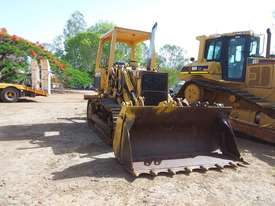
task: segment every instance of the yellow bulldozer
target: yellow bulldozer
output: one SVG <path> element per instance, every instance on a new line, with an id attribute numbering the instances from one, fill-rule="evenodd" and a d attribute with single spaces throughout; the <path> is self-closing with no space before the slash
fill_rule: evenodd
<path id="1" fill-rule="evenodd" d="M 235 166 L 243 163 L 235 142 L 233 130 L 227 118 L 231 108 L 220 105 L 197 104 L 187 107 L 180 98 L 173 100 L 168 93 L 168 73 L 157 72 L 155 64 L 155 48 L 154 39 L 157 25 L 155 24 L 151 32 L 147 32 L 123 28 L 115 27 L 100 38 L 96 61 L 95 82 L 98 93 L 93 95 L 84 95 L 88 101 L 87 108 L 87 120 L 89 125 L 96 130 L 105 141 L 112 146 L 116 158 L 129 172 L 135 176 L 146 174 L 156 175 L 163 172 L 174 174 L 180 171 L 190 172 L 194 169 L 206 170 L 210 168 L 222 169 L 226 166 Z M 136 55 L 136 49 L 139 43 L 150 40 L 150 53 L 147 65 L 143 68 L 137 64 Z M 115 60 L 117 44 L 126 44 L 130 51 L 128 64 Z M 105 48 L 109 49 L 108 60 L 106 64 Z"/>
<path id="2" fill-rule="evenodd" d="M 271 35 L 270 29 L 267 30 L 266 57 L 261 56 L 260 52 L 261 36 L 256 34 L 251 31 L 237 32 L 196 37 L 200 44 L 199 46 L 198 59 L 190 64 L 183 67 L 180 74 L 180 79 L 185 82 L 175 97 L 180 98 L 185 98 L 190 104 L 202 101 L 208 101 L 210 104 L 216 102 L 222 103 L 226 106 L 232 106 L 233 108 L 230 117 L 231 124 L 235 130 L 271 143 L 275 143 L 275 56 L 270 55 Z"/>

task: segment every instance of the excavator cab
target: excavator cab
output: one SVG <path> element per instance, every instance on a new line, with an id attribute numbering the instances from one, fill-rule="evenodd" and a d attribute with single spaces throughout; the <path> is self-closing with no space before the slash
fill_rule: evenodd
<path id="1" fill-rule="evenodd" d="M 138 66 L 136 56 L 137 49 L 139 44 L 146 41 L 149 41 L 152 33 L 148 32 L 135 30 L 119 27 L 114 27 L 112 30 L 101 36 L 99 43 L 96 61 L 96 70 L 95 77 L 96 87 L 101 91 L 106 92 L 109 88 L 108 81 L 112 74 L 114 66 L 119 67 L 126 66 L 133 69 L 137 69 Z M 116 59 L 116 51 L 118 46 L 124 46 L 124 49 L 127 50 L 128 56 L 128 62 L 123 62 L 119 60 L 121 59 Z M 155 67 L 155 53 L 152 53 L 152 60 L 148 66 L 148 68 L 152 68 L 153 71 Z M 154 48 L 152 48 L 152 52 L 154 52 Z M 153 39 L 150 41 L 154 41 Z"/>
<path id="2" fill-rule="evenodd" d="M 246 78 L 246 68 L 249 63 L 249 58 L 260 57 L 260 36 L 255 34 L 249 30 L 244 32 L 236 32 L 219 35 L 202 36 L 198 36 L 197 39 L 200 43 L 199 47 L 198 60 L 190 65 L 184 66 L 181 71 L 181 79 L 184 79 L 188 74 L 205 76 L 207 78 L 211 78 L 215 80 L 221 80 L 235 82 L 245 82 Z M 218 76 L 207 75 L 209 74 L 218 75 Z"/>
<path id="3" fill-rule="evenodd" d="M 222 70 L 222 80 L 230 81 L 243 82 L 245 81 L 246 70 L 246 66 L 248 57 L 252 57 L 259 56 L 260 37 L 252 35 L 248 33 L 244 34 L 236 34 L 228 36 L 217 37 L 208 39 L 205 42 L 205 48 L 204 57 L 207 62 L 215 61 L 220 63 Z"/>
<path id="4" fill-rule="evenodd" d="M 157 25 L 155 23 L 151 32 L 147 32 L 117 27 L 104 35 L 100 39 L 98 53 L 96 61 L 96 70 L 95 77 L 98 84 L 98 95 L 84 95 L 88 101 L 87 110 L 87 120 L 90 126 L 96 129 L 104 140 L 112 146 L 116 158 L 129 172 L 136 176 L 144 173 L 156 175 L 162 172 L 175 174 L 179 171 L 189 172 L 193 169 L 199 169 L 206 170 L 210 168 L 216 168 L 220 169 L 226 166 L 233 166 L 240 162 L 241 158 L 234 139 L 234 134 L 227 118 L 231 108 L 218 105 L 199 104 L 187 106 L 180 98 L 173 100 L 168 92 L 168 73 L 157 72 L 155 62 L 155 33 Z M 149 55 L 147 64 L 142 67 L 136 64 L 136 49 L 138 44 L 146 40 L 150 41 Z M 115 54 L 116 46 L 120 43 L 126 43 L 130 49 L 130 64 L 115 62 Z M 100 64 L 106 44 L 109 45 L 108 66 L 101 68 Z"/>

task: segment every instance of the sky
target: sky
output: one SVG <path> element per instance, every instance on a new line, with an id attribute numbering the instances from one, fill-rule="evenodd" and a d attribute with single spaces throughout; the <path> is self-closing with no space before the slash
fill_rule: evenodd
<path id="1" fill-rule="evenodd" d="M 15 34 L 31 41 L 43 43 L 49 43 L 58 35 L 62 34 L 64 25 L 72 13 L 77 10 L 84 14 L 88 27 L 100 20 L 105 20 L 113 22 L 118 26 L 149 31 L 155 22 L 158 22 L 158 28 L 156 36 L 156 44 L 158 48 L 167 43 L 180 46 L 187 50 L 188 56 L 197 56 L 198 44 L 194 37 L 201 35 L 237 31 L 253 30 L 257 33 L 265 33 L 267 27 L 273 27 L 273 32 L 275 37 L 275 23 L 272 19 L 272 11 L 275 11 L 275 0 L 206 0 L 193 0 L 189 1 L 179 0 L 82 0 L 18 0 L 9 1 L 5 0 L 0 0 L 0 27 L 5 27 L 10 34 Z"/>

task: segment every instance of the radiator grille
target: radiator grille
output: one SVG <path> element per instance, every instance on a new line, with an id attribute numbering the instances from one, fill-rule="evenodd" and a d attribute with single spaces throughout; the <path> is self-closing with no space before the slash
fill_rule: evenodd
<path id="1" fill-rule="evenodd" d="M 168 74 L 166 73 L 147 72 L 143 72 L 141 75 L 142 82 L 141 87 L 142 85 L 142 95 L 144 98 L 145 105 L 158 105 L 158 103 L 162 101 L 167 100 L 168 96 Z"/>
<path id="2" fill-rule="evenodd" d="M 271 66 L 263 66 L 260 65 L 256 66 L 248 67 L 247 83 L 249 87 L 260 87 L 267 88 L 273 86 L 271 85 L 272 81 L 272 72 L 273 67 Z"/>

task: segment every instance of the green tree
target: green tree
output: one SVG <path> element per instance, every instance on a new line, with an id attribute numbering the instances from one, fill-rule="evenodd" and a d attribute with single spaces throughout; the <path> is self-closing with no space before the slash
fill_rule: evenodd
<path id="1" fill-rule="evenodd" d="M 88 72 L 89 74 L 93 74 L 95 69 L 95 62 L 97 50 L 98 49 L 99 37 L 114 27 L 114 24 L 109 22 L 100 21 L 94 25 L 89 28 L 87 32 L 81 32 L 76 34 L 71 37 L 67 38 L 64 43 L 65 53 L 64 59 L 71 64 L 75 68 L 84 71 Z M 109 50 L 109 46 L 107 44 L 104 48 L 105 65 L 108 59 Z"/>
<path id="2" fill-rule="evenodd" d="M 20 45 L 18 45 L 14 42 L 8 39 L 2 38 L 0 38 L 0 82 L 17 83 L 24 83 L 29 82 L 28 77 L 30 73 L 30 69 L 28 64 L 27 57 L 28 55 L 26 50 L 20 48 Z"/>
<path id="3" fill-rule="evenodd" d="M 102 20 L 92 25 L 88 30 L 88 31 L 96 33 L 100 35 L 100 36 L 106 33 L 116 26 L 115 25 L 115 24 L 111 22 L 107 21 L 102 21 Z M 123 43 L 118 43 L 116 47 L 116 53 L 115 57 L 116 61 L 120 61 L 129 62 L 130 58 L 130 50 L 127 44 Z M 136 51 L 136 55 L 137 61 L 139 64 L 145 64 L 147 56 L 145 57 L 143 54 L 145 50 L 145 53 L 148 49 L 144 43 L 140 43 L 137 47 Z M 104 61 L 106 61 L 109 53 L 109 45 L 107 45 L 104 49 L 103 53 L 103 57 Z"/>
<path id="4" fill-rule="evenodd" d="M 91 76 L 94 74 L 95 68 L 95 63 L 99 40 L 100 36 L 113 28 L 114 24 L 110 22 L 106 21 L 99 21 L 88 29 L 86 32 L 80 32 L 70 37 L 65 40 L 64 45 L 65 50 L 63 53 L 65 54 L 63 58 L 65 60 L 73 66 L 74 68 L 87 73 Z M 115 61 L 123 61 L 128 63 L 130 59 L 130 50 L 128 46 L 124 43 L 118 43 L 116 47 Z M 148 49 L 144 43 L 140 43 L 137 47 L 136 52 L 137 62 L 142 65 L 146 65 L 146 58 L 143 52 L 148 53 Z M 108 43 L 103 46 L 103 54 L 101 62 L 102 66 L 106 66 L 108 62 L 109 53 L 110 49 L 110 44 Z M 56 51 L 62 47 L 58 46 Z"/>
<path id="5" fill-rule="evenodd" d="M 65 55 L 64 59 L 70 63 L 73 67 L 82 71 L 86 71 L 90 74 L 94 74 L 95 67 L 95 63 L 99 40 L 100 36 L 108 31 L 114 27 L 114 24 L 110 22 L 100 21 L 88 29 L 88 32 L 83 32 L 79 33 L 72 37 L 67 39 L 65 42 L 65 51 L 66 55 Z M 123 43 L 119 43 L 116 47 L 116 51 L 115 58 L 116 61 L 122 61 L 129 62 L 130 50 L 127 45 Z M 107 63 L 110 49 L 110 44 L 105 44 L 103 50 L 102 65 L 106 67 Z M 142 57 L 142 50 L 139 46 L 136 53 L 138 61 L 141 61 Z"/>
<path id="6" fill-rule="evenodd" d="M 63 35 L 58 35 L 58 36 L 54 38 L 53 42 L 49 45 L 49 51 L 53 52 L 54 54 L 60 58 L 64 58 L 65 46 L 65 40 L 66 40 L 73 37 L 79 33 L 85 31 L 87 25 L 85 21 L 84 16 L 81 12 L 77 11 L 73 12 L 70 17 L 67 21 L 64 27 L 63 31 Z"/>
<path id="7" fill-rule="evenodd" d="M 52 44 L 49 45 L 49 50 L 54 53 L 57 57 L 62 58 L 64 57 L 64 36 L 62 35 L 58 35 L 60 36 L 55 37 L 52 43 Z"/>
<path id="8" fill-rule="evenodd" d="M 138 44 L 136 50 L 136 57 L 137 61 L 142 67 L 146 67 L 147 65 L 147 64 L 149 57 L 149 49 L 145 43 L 143 42 L 142 42 Z"/>
<path id="9" fill-rule="evenodd" d="M 160 67 L 179 69 L 186 63 L 185 53 L 186 53 L 184 49 L 178 46 L 169 44 L 166 44 L 160 48 L 159 53 L 158 60 Z"/>
<path id="10" fill-rule="evenodd" d="M 113 28 L 115 25 L 114 23 L 107 21 L 101 21 L 103 20 L 99 21 L 93 25 L 88 29 L 89 32 L 93 32 L 98 34 L 100 35 L 104 34 Z"/>
<path id="11" fill-rule="evenodd" d="M 2 35 L 0 37 L 0 81 L 4 82 L 15 83 L 30 84 L 31 78 L 31 71 L 30 66 L 31 58 L 38 60 L 41 58 L 45 58 L 49 60 L 53 72 L 57 71 L 64 68 L 64 63 L 65 62 L 61 61 L 49 52 L 45 50 L 43 46 L 36 44 L 30 42 L 22 38 L 15 35 L 12 36 L 8 34 Z"/>
<path id="12" fill-rule="evenodd" d="M 68 38 L 74 37 L 77 33 L 85 31 L 87 25 L 85 21 L 84 16 L 81 12 L 77 11 L 75 11 L 67 21 L 64 29 L 63 30 L 63 34 L 66 40 Z"/>
<path id="13" fill-rule="evenodd" d="M 179 71 L 177 69 L 169 68 L 160 68 L 160 72 L 163 72 L 168 73 L 168 81 L 169 87 L 171 87 L 176 84 L 177 80 L 178 82 Z"/>
<path id="14" fill-rule="evenodd" d="M 65 86 L 69 88 L 78 89 L 84 89 L 88 87 L 91 83 L 92 78 L 90 76 L 87 72 L 78 70 L 76 69 L 70 68 L 72 67 L 67 67 L 63 74 L 63 82 L 65 82 Z"/>
<path id="15" fill-rule="evenodd" d="M 129 62 L 130 60 L 130 48 L 126 45 L 128 44 L 122 43 L 118 43 L 116 46 L 115 61 Z"/>
<path id="16" fill-rule="evenodd" d="M 107 21 L 105 21 L 101 20 L 97 22 L 88 29 L 88 31 L 94 33 L 98 35 L 98 37 L 99 37 L 112 29 L 115 25 L 114 23 Z M 108 60 L 110 48 L 110 43 L 106 43 L 103 48 L 103 52 L 101 60 L 101 65 L 106 66 L 108 64 Z M 95 48 L 98 48 L 98 45 L 96 45 L 97 47 Z M 96 58 L 96 57 L 97 56 L 93 57 Z M 99 42 L 99 39 L 98 40 Z"/>
<path id="17" fill-rule="evenodd" d="M 66 54 L 64 58 L 65 60 L 71 64 L 74 68 L 87 72 L 91 74 L 94 73 L 96 55 L 98 46 L 99 39 L 99 35 L 95 33 L 91 32 L 83 32 L 77 34 L 73 37 L 66 40 L 65 43 L 65 50 Z"/>

